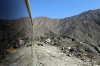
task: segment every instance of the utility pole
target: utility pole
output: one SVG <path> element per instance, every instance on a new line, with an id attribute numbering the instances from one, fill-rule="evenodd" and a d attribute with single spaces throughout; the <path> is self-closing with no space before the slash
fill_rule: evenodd
<path id="1" fill-rule="evenodd" d="M 34 32 L 33 27 L 32 16 L 31 15 L 30 8 L 28 0 L 24 0 L 24 2 L 26 6 L 29 16 L 31 20 L 32 28 L 32 48 L 31 46 L 32 52 L 32 66 L 35 66 L 35 60 L 34 62 L 35 58 L 34 60 L 35 55 L 34 57 L 35 53 L 34 41 L 34 37 L 33 30 Z"/>

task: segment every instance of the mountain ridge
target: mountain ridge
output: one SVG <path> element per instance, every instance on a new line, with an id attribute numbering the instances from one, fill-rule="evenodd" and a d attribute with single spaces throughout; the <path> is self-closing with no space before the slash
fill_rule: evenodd
<path id="1" fill-rule="evenodd" d="M 49 33 L 49 31 L 63 35 L 70 36 L 70 37 L 79 39 L 84 42 L 89 43 L 93 45 L 100 45 L 100 40 L 99 42 L 100 37 L 99 39 L 100 35 L 99 33 L 100 31 L 100 9 L 96 9 L 98 10 L 91 10 L 81 13 L 81 14 L 70 17 L 65 18 L 61 19 L 54 19 L 47 17 L 39 17 L 33 18 L 34 36 L 35 34 L 35 36 L 40 35 L 44 35 L 44 33 Z M 22 17 L 22 18 L 14 20 L 0 20 L 0 22 L 4 22 L 5 25 L 7 23 L 8 25 L 8 21 L 13 27 L 13 29 L 16 29 L 17 33 L 20 27 L 20 31 L 21 31 L 23 35 L 24 31 L 27 35 L 28 31 L 30 33 L 32 29 L 31 28 L 31 23 L 29 18 L 27 17 Z M 15 24 L 13 23 L 16 22 Z"/>

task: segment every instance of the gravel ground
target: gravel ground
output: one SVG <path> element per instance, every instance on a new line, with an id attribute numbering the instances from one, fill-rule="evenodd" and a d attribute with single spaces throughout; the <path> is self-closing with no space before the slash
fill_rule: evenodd
<path id="1" fill-rule="evenodd" d="M 36 54 L 37 54 L 37 58 L 39 65 L 37 66 L 92 66 L 91 63 L 88 63 L 84 62 L 81 60 L 77 58 L 73 57 L 66 56 L 66 54 L 62 53 L 59 47 L 55 47 L 47 44 L 46 45 L 38 47 L 39 48 L 35 48 L 37 49 Z M 94 66 L 96 66 L 95 64 Z"/>
<path id="2" fill-rule="evenodd" d="M 53 45 L 46 44 L 42 46 L 38 46 L 37 43 L 39 42 L 36 42 L 35 45 L 35 66 L 92 66 L 91 63 L 86 62 L 88 63 L 81 61 L 83 60 L 78 59 L 78 58 L 66 56 L 66 54 L 62 53 L 59 47 L 51 46 Z M 5 61 L 1 63 L 0 66 L 31 66 L 32 55 L 31 51 L 31 47 L 28 47 L 24 46 L 18 49 L 15 49 L 18 51 L 16 53 L 9 55 L 9 57 L 4 60 Z M 93 66 L 97 66 L 99 65 L 95 65 Z"/>
<path id="3" fill-rule="evenodd" d="M 31 51 L 31 47 L 22 46 L 24 47 L 20 47 L 19 49 L 15 49 L 17 50 L 16 53 L 8 55 L 10 56 L 5 59 L 4 60 L 0 65 L 1 66 L 17 66 L 15 65 L 22 66 L 30 66 L 32 56 L 30 55 L 32 54 Z"/>

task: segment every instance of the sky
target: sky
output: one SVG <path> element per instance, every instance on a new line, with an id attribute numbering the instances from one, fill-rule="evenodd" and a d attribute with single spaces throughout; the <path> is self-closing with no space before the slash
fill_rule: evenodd
<path id="1" fill-rule="evenodd" d="M 24 0 L 0 0 L 0 18 L 3 19 L 17 19 L 22 17 L 26 17 L 27 16 L 28 18 L 28 13 L 24 3 Z"/>
<path id="2" fill-rule="evenodd" d="M 31 13 L 33 18 L 38 17 L 42 17 L 40 16 L 44 17 L 57 18 L 64 18 L 69 17 L 80 14 L 80 13 L 90 10 L 99 9 L 100 7 L 100 0 L 29 0 L 30 7 Z M 23 0 L 0 0 L 0 18 L 5 19 L 14 19 L 22 17 L 26 17 L 28 16 L 28 12 L 27 11 Z"/>

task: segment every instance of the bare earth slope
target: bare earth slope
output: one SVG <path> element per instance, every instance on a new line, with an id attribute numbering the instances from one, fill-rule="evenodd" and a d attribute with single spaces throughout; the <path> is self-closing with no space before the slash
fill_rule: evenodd
<path id="1" fill-rule="evenodd" d="M 41 35 L 43 36 L 45 32 L 46 33 L 47 33 L 51 31 L 55 33 L 60 34 L 64 36 L 68 36 L 75 39 L 80 39 L 78 40 L 82 41 L 82 45 L 81 46 L 80 45 L 78 50 L 85 51 L 90 50 L 87 54 L 94 58 L 95 57 L 100 63 L 100 40 L 100 9 L 96 10 L 92 10 L 82 13 L 78 15 L 62 19 L 54 19 L 46 17 L 38 17 L 33 19 L 34 29 L 34 36 Z M 62 53 L 60 48 L 47 44 L 43 46 L 38 46 L 37 44 L 36 53 L 34 54 L 38 55 L 35 57 L 37 57 L 36 59 L 38 63 L 38 66 L 83 66 L 93 66 L 87 62 L 85 62 L 85 63 L 81 60 L 77 58 L 73 57 L 66 56 L 66 53 Z M 0 33 L 3 33 L 3 31 L 6 31 L 5 34 L 8 30 L 10 37 L 13 34 L 20 33 L 21 35 L 30 36 L 31 36 L 32 29 L 31 27 L 31 23 L 29 19 L 30 18 L 24 17 L 19 19 L 13 20 L 0 20 Z M 15 62 L 19 64 L 19 66 L 30 66 L 31 60 L 30 61 L 31 55 L 31 50 L 28 46 L 26 49 L 26 47 L 24 48 L 20 48 L 16 51 L 20 51 L 16 53 L 12 56 L 8 56 L 10 57 L 6 58 L 5 62 L 0 65 L 5 66 L 7 65 L 9 66 L 14 62 Z M 74 42 L 70 44 L 73 44 L 77 45 L 79 44 Z M 0 34 L 0 41 L 2 38 L 2 34 Z M 66 51 L 65 49 L 64 51 Z M 89 53 L 90 52 L 92 53 Z M 76 60 L 78 61 L 75 61 Z"/>
<path id="2" fill-rule="evenodd" d="M 90 44 L 98 46 L 100 45 L 100 32 L 99 34 L 100 30 L 100 9 L 96 9 L 98 10 L 90 10 L 82 13 L 78 15 L 62 19 L 54 19 L 46 17 L 38 17 L 33 19 L 34 27 L 34 32 L 35 36 L 38 35 L 43 35 L 45 33 L 49 32 L 49 30 L 54 32 L 57 33 L 64 35 L 71 36 L 69 37 L 80 39 L 80 40 L 89 44 Z M 21 18 L 16 20 L 0 20 L 0 26 L 1 25 L 2 25 L 1 23 L 4 22 L 4 25 L 2 26 L 6 27 L 3 29 L 8 30 L 13 33 L 18 32 L 20 28 L 20 33 L 22 34 L 26 34 L 26 35 L 31 32 L 31 23 L 29 19 L 30 18 L 23 17 L 25 18 Z M 1 26 L 0 29 L 2 30 Z M 11 25 L 6 25 L 9 24 Z"/>
<path id="3" fill-rule="evenodd" d="M 37 26 L 35 30 L 36 30 L 37 34 L 41 34 L 47 32 L 49 31 L 47 30 L 50 30 L 56 33 L 58 33 L 64 35 L 71 36 L 69 37 L 80 39 L 80 40 L 89 44 L 96 45 L 96 46 L 100 45 L 99 42 L 100 44 L 99 38 L 100 40 L 100 32 L 99 34 L 100 30 L 100 9 L 96 10 L 92 10 L 82 13 L 78 15 L 62 19 L 53 19 L 45 17 L 38 17 L 34 19 L 33 18 L 33 23 Z"/>

